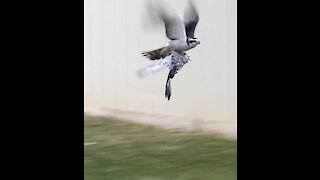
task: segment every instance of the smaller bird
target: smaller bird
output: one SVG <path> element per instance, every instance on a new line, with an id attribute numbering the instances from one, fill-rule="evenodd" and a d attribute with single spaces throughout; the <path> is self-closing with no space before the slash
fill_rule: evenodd
<path id="1" fill-rule="evenodd" d="M 167 100 L 170 100 L 171 94 L 171 81 L 169 80 L 173 79 L 173 78 L 178 71 L 181 70 L 184 65 L 190 61 L 189 55 L 188 57 L 185 52 L 180 53 L 182 52 L 173 51 L 173 53 L 171 57 L 171 65 L 169 68 L 170 70 L 167 78 L 165 92 L 165 97 L 169 99 Z"/>
<path id="2" fill-rule="evenodd" d="M 199 15 L 192 1 L 189 1 L 189 5 L 184 14 L 184 16 L 178 14 L 169 7 L 164 5 L 166 4 L 159 0 L 157 1 L 162 3 L 155 6 L 150 6 L 148 7 L 151 13 L 149 17 L 155 17 L 155 22 L 158 20 L 164 24 L 166 32 L 166 35 L 170 40 L 166 45 L 158 49 L 150 51 L 144 52 L 141 54 L 152 61 L 156 60 L 160 61 L 160 62 L 139 71 L 139 75 L 143 76 L 157 72 L 165 68 L 169 68 L 170 70 L 167 78 L 165 92 L 165 96 L 169 101 L 172 93 L 171 86 L 171 80 L 179 70 L 181 70 L 184 65 L 190 61 L 191 61 L 189 57 L 185 52 L 197 46 L 201 42 L 193 36 L 197 25 L 199 21 Z"/>
<path id="3" fill-rule="evenodd" d="M 165 92 L 165 96 L 169 101 L 172 93 L 171 86 L 171 79 L 182 69 L 185 64 L 191 61 L 190 58 L 185 52 L 173 51 L 172 54 L 171 54 L 163 59 L 161 59 L 155 62 L 155 64 L 149 66 L 138 71 L 138 76 L 143 77 L 145 77 L 149 75 L 154 74 L 166 68 L 170 70 L 167 78 Z"/>

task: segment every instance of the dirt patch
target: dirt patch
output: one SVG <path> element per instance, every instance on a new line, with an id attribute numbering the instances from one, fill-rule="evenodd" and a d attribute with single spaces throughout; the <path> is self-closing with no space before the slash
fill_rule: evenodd
<path id="1" fill-rule="evenodd" d="M 106 108 L 101 109 L 89 107 L 85 107 L 85 115 L 91 116 L 95 116 L 112 117 L 121 120 L 150 125 L 158 127 L 164 129 L 172 131 L 189 131 L 212 134 L 224 137 L 225 138 L 236 140 L 237 138 L 237 123 L 231 123 L 208 121 L 204 121 L 200 120 L 169 116 L 157 115 L 143 113 L 137 112 L 124 111 Z"/>

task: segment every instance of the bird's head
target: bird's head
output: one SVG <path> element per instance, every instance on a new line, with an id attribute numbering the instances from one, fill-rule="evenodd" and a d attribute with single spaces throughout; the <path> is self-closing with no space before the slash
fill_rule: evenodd
<path id="1" fill-rule="evenodd" d="M 200 42 L 197 38 L 187 38 L 187 44 L 190 46 L 195 46 L 201 43 Z"/>

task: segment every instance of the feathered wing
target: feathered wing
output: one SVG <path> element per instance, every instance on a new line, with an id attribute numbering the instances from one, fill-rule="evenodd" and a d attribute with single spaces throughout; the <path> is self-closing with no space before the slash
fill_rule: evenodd
<path id="1" fill-rule="evenodd" d="M 199 21 L 199 15 L 197 10 L 194 4 L 191 0 L 189 0 L 189 2 L 188 6 L 185 11 L 184 16 L 185 26 L 186 36 L 190 38 L 194 38 L 194 33 L 197 25 Z"/>
<path id="2" fill-rule="evenodd" d="M 168 46 L 166 46 L 155 50 L 144 52 L 143 51 L 142 55 L 151 60 L 155 60 L 162 59 L 170 55 L 171 55 L 171 51 Z"/>
<path id="3" fill-rule="evenodd" d="M 170 78 L 168 77 L 166 82 L 165 97 L 169 99 L 167 100 L 170 100 L 171 94 L 171 85 Z"/>
<path id="4" fill-rule="evenodd" d="M 178 69 L 177 66 L 174 66 L 170 71 L 167 78 L 166 85 L 165 93 L 165 97 L 168 98 L 169 101 L 172 93 L 171 86 L 171 80 L 177 72 Z"/>
<path id="5" fill-rule="evenodd" d="M 162 70 L 167 68 L 169 69 L 171 65 L 171 58 L 166 58 L 158 61 L 156 61 L 158 62 L 154 64 L 144 68 L 138 71 L 138 76 L 141 77 L 146 77 L 150 75 L 154 74 L 161 71 Z"/>
<path id="6" fill-rule="evenodd" d="M 150 17 L 155 17 L 154 19 L 154 23 L 158 22 L 162 22 L 164 24 L 167 37 L 172 40 L 182 40 L 186 38 L 186 34 L 184 21 L 182 16 L 175 12 L 168 4 L 161 0 L 156 0 L 158 1 L 153 1 L 153 3 L 149 4 L 148 9 L 149 9 Z"/>

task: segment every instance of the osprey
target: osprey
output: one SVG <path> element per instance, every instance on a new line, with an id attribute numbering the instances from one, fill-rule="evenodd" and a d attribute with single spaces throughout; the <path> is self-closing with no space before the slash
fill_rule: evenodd
<path id="1" fill-rule="evenodd" d="M 189 0 L 189 5 L 185 11 L 184 16 L 178 14 L 171 9 L 160 4 L 156 8 L 148 6 L 152 13 L 155 13 L 157 19 L 164 24 L 167 38 L 171 40 L 167 44 L 160 48 L 155 50 L 144 52 L 141 54 L 150 60 L 158 60 L 158 63 L 155 64 L 139 71 L 139 73 L 141 76 L 156 72 L 164 68 L 169 68 L 170 70 L 167 79 L 165 91 L 165 97 L 170 101 L 171 93 L 171 86 L 170 81 L 179 70 L 187 63 L 191 61 L 189 57 L 185 52 L 197 46 L 201 42 L 196 38 L 194 36 L 195 29 L 199 20 L 199 16 L 197 11 L 193 3 Z"/>

